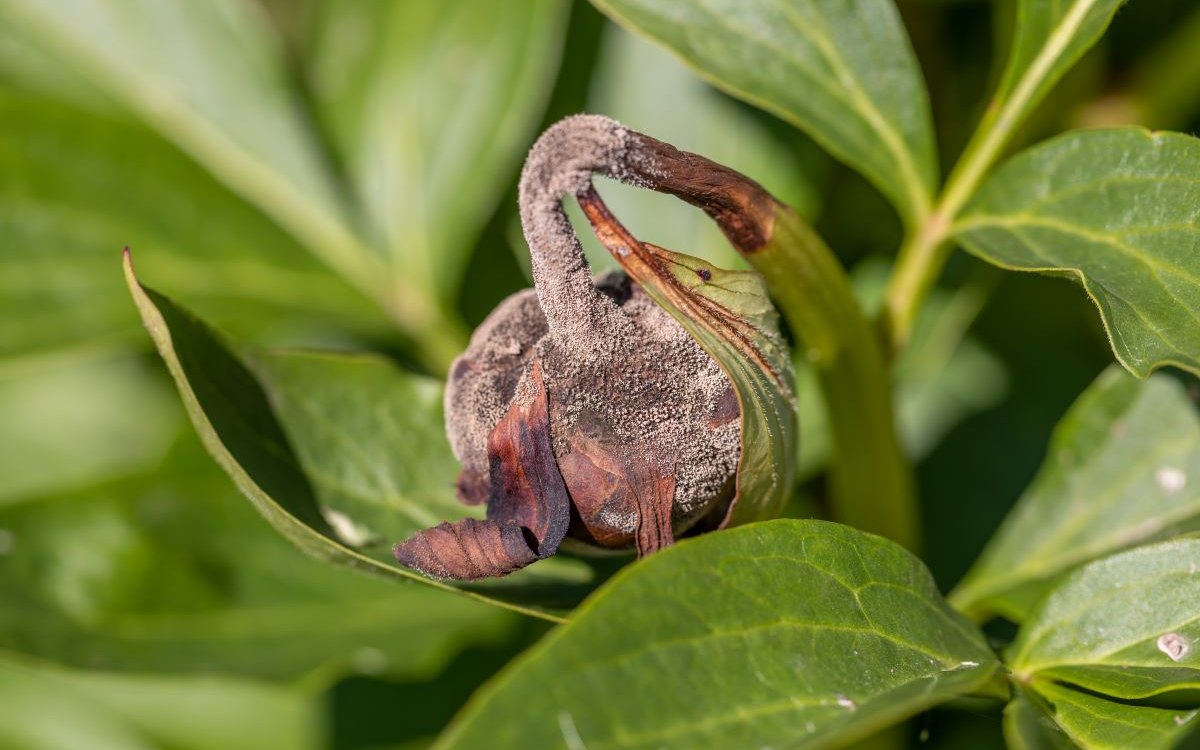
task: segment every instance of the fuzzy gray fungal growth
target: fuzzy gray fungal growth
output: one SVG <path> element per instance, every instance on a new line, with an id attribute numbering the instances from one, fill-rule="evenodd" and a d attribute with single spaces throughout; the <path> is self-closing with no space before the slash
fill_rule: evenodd
<path id="1" fill-rule="evenodd" d="M 529 153 L 520 181 L 521 220 L 531 253 L 535 290 L 523 290 L 503 301 L 474 334 L 467 350 L 452 366 L 445 396 L 447 433 L 463 468 L 458 484 L 460 497 L 467 503 L 488 503 L 488 524 L 508 528 L 498 497 L 511 495 L 514 476 L 526 476 L 528 469 L 511 466 L 511 455 L 538 456 L 534 442 L 544 427 L 531 422 L 504 434 L 532 436 L 513 447 L 497 440 L 498 424 L 516 424 L 514 413 L 537 419 L 539 398 L 546 403 L 548 441 L 570 501 L 570 539 L 595 548 L 637 548 L 643 555 L 665 545 L 702 518 L 715 527 L 732 497 L 739 455 L 741 426 L 736 397 L 723 371 L 667 312 L 619 271 L 594 279 L 561 201 L 586 191 L 597 173 L 637 184 L 654 166 L 643 161 L 631 168 L 629 145 L 634 134 L 607 117 L 581 115 L 565 119 L 547 130 Z M 470 578 L 510 569 L 555 551 L 527 523 L 521 525 L 530 547 L 529 559 L 498 566 L 492 563 L 504 554 L 501 542 L 480 542 L 479 523 L 451 539 L 460 524 L 431 530 L 446 538 L 439 553 L 428 537 L 397 545 L 397 557 L 407 564 L 442 576 Z M 556 483 L 538 475 L 528 480 L 536 496 L 523 500 L 530 509 L 557 507 Z M 496 534 L 512 547 L 512 530 Z M 543 523 L 545 513 L 537 512 L 534 525 Z"/>

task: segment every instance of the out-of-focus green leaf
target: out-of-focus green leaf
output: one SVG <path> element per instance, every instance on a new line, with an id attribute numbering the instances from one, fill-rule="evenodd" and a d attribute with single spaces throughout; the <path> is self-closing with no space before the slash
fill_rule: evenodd
<path id="1" fill-rule="evenodd" d="M 291 231 L 328 264 L 375 299 L 386 302 L 391 289 L 380 260 L 355 235 L 312 128 L 306 122 L 288 78 L 281 44 L 258 4 L 229 0 L 196 3 L 189 0 L 120 0 L 102 3 L 80 0 L 46 3 L 31 0 L 0 1 L 0 22 L 13 25 L 28 41 L 87 79 L 189 153 L 227 185 Z"/>
<path id="2" fill-rule="evenodd" d="M 379 357 L 293 352 L 274 352 L 253 356 L 251 363 L 312 487 L 323 515 L 339 538 L 352 547 L 387 547 L 419 530 L 481 509 L 466 509 L 456 498 L 451 486 L 459 468 L 444 436 L 441 382 L 406 374 L 392 363 Z"/>
<path id="3" fill-rule="evenodd" d="M 588 98 L 590 110 L 608 115 L 632 128 L 711 159 L 752 177 L 778 198 L 809 218 L 817 214 L 821 198 L 808 176 L 818 171 L 822 156 L 814 146 L 797 136 L 787 141 L 771 132 L 746 108 L 714 90 L 664 50 L 615 25 L 608 25 Z M 722 268 L 747 268 L 746 261 L 735 251 L 716 225 L 697 209 L 668 196 L 614 182 L 605 182 L 602 188 L 607 204 L 635 235 L 662 247 L 681 248 Z M 597 270 L 616 267 L 615 262 L 587 231 L 581 235 L 590 265 Z M 528 253 L 522 244 L 520 255 L 526 266 Z"/>
<path id="4" fill-rule="evenodd" d="M 1077 746 L 1068 737 L 1042 709 L 1022 690 L 1018 690 L 1004 710 L 1003 721 L 1004 739 L 1009 750 L 1076 750 Z"/>
<path id="5" fill-rule="evenodd" d="M 1134 65 L 1127 93 L 1140 118 L 1139 122 L 1154 128 L 1185 128 L 1200 109 L 1200 89 L 1194 84 L 1200 76 L 1200 55 L 1195 54 L 1200 41 L 1200 7 L 1192 9 L 1190 17 L 1183 23 L 1172 29 L 1169 36 L 1156 44 Z"/>
<path id="6" fill-rule="evenodd" d="M 382 246 L 387 248 L 393 276 L 421 292 L 436 291 L 443 305 L 451 303 L 472 245 L 532 138 L 555 75 L 569 3 L 556 0 L 511 0 L 481 3 L 476 0 L 339 0 L 321 5 L 315 19 L 307 74 L 318 108 L 340 152 L 354 192 Z"/>
<path id="7" fill-rule="evenodd" d="M 322 369 L 319 364 L 304 372 L 281 365 L 289 379 L 270 393 L 208 327 L 163 296 L 138 284 L 127 254 L 125 268 L 128 285 L 149 332 L 175 380 L 194 426 L 211 454 L 261 513 L 290 541 L 319 559 L 405 581 L 417 581 L 539 616 L 555 618 L 546 608 L 572 606 L 590 589 L 591 573 L 585 564 L 564 559 L 545 560 L 504 579 L 459 587 L 426 578 L 395 562 L 390 551 L 393 540 L 366 524 L 362 510 L 374 502 L 394 507 L 396 528 L 414 521 L 411 504 L 430 500 L 427 491 L 435 479 L 423 476 L 414 488 L 390 484 L 406 477 L 411 480 L 427 468 L 450 465 L 447 457 L 430 466 L 429 453 L 406 452 L 417 438 L 394 429 L 378 433 L 376 418 L 350 412 L 351 406 L 396 415 L 410 409 L 405 425 L 422 425 L 429 452 L 449 446 L 428 436 L 443 423 L 438 402 L 428 397 L 428 386 L 389 383 L 381 375 L 379 362 L 329 357 L 325 373 L 353 380 L 320 385 L 309 379 L 306 399 L 281 389 L 296 386 Z M 283 425 L 295 430 L 339 409 L 337 420 L 354 432 L 331 428 L 304 437 L 305 448 L 297 455 Z M 358 381 L 401 403 L 386 405 L 356 397 L 346 401 Z M 377 455 L 384 464 L 371 465 L 362 461 L 363 444 L 383 443 Z M 338 456 L 323 455 L 320 464 L 304 464 L 301 457 L 334 448 L 342 452 Z M 443 477 L 445 496 L 453 496 L 453 473 Z M 384 370 L 398 380 L 415 379 L 387 365 Z M 413 462 L 406 472 L 388 467 L 392 462 Z M 404 403 L 407 394 L 424 392 L 424 399 Z M 308 411 L 281 418 L 275 409 Z M 374 476 L 367 482 L 354 473 L 367 470 Z M 382 496 L 354 496 L 365 489 L 368 494 L 378 488 Z M 381 511 L 372 511 L 371 521 L 385 516 Z"/>
<path id="8" fill-rule="evenodd" d="M 11 750 L 251 750 L 268 747 L 283 750 L 316 750 L 322 746 L 323 729 L 315 701 L 294 690 L 223 677 L 185 678 L 77 672 L 0 655 L 0 745 Z"/>
<path id="9" fill-rule="evenodd" d="M 0 495 L 0 507 L 40 495 L 70 489 L 147 467 L 160 460 L 180 423 L 169 390 L 138 355 L 118 350 L 78 350 L 51 356 L 0 359 Z"/>
<path id="10" fill-rule="evenodd" d="M 923 565 L 896 543 L 827 522 L 775 520 L 687 540 L 625 569 L 586 603 L 569 624 L 556 631 L 482 690 L 436 746 L 440 748 L 732 748 L 840 746 L 939 702 L 980 688 L 999 668 L 981 634 L 943 602 Z"/>
<path id="11" fill-rule="evenodd" d="M 81 667 L 161 673 L 221 673 L 290 680 L 321 670 L 336 674 L 352 671 L 409 679 L 429 677 L 467 644 L 491 643 L 509 634 L 516 615 L 421 587 L 398 587 L 376 577 L 359 575 L 306 558 L 285 542 L 240 499 L 191 437 L 156 471 L 0 511 L 4 545 L 0 563 L 0 646 Z"/>
<path id="12" fill-rule="evenodd" d="M 953 291 L 934 290 L 923 306 L 908 345 L 893 366 L 897 428 L 908 456 L 916 461 L 928 454 L 948 431 L 972 415 L 996 405 L 1008 390 L 1007 373 L 1001 360 L 967 332 L 988 294 L 979 284 L 968 283 Z M 829 459 L 830 443 L 828 420 L 815 374 L 802 351 L 792 352 L 797 379 L 796 391 L 800 430 L 800 477 L 808 477 L 824 468 Z M 851 281 L 856 297 L 868 316 L 881 310 L 891 265 L 871 258 L 851 270 Z"/>
<path id="13" fill-rule="evenodd" d="M 990 116 L 995 118 L 998 130 L 1009 133 L 1020 123 L 1081 56 L 1099 40 L 1124 0 L 1019 0 L 1013 41 L 1004 75 L 990 109 Z"/>
<path id="14" fill-rule="evenodd" d="M 592 0 L 596 6 L 622 24 L 661 43 L 723 89 L 802 128 L 838 158 L 861 172 L 891 199 L 908 225 L 915 225 L 929 209 L 938 174 L 928 96 L 912 49 L 897 11 L 890 0 L 725 0 Z"/>
<path id="15" fill-rule="evenodd" d="M 968 611 L 995 611 L 1020 622 L 1032 606 L 1060 574 L 1080 564 L 1140 543 L 1167 537 L 1195 526 L 1200 518 L 1200 416 L 1180 383 L 1165 375 L 1155 375 L 1145 382 L 1139 381 L 1113 365 L 1079 399 L 1057 427 L 1042 470 L 950 599 Z"/>
<path id="16" fill-rule="evenodd" d="M 111 270 L 123 244 L 135 247 L 145 268 L 177 289 L 183 300 L 245 335 L 265 335 L 299 342 L 320 340 L 323 331 L 377 332 L 387 323 L 376 307 L 307 255 L 302 248 L 264 216 L 235 197 L 179 151 L 141 126 L 30 96 L 0 95 L 0 267 L 0 355 L 72 346 L 80 342 L 131 336 L 139 330 L 120 276 Z"/>
<path id="17" fill-rule="evenodd" d="M 1200 690 L 1200 550 L 1200 539 L 1185 539 L 1142 547 L 1093 562 L 1069 575 L 1039 603 L 1019 632 L 1006 660 L 1018 680 L 1062 681 L 1099 694 L 1125 699 L 1139 699 L 1175 691 Z"/>
<path id="18" fill-rule="evenodd" d="M 1099 307 L 1117 357 L 1130 371 L 1143 377 L 1158 366 L 1172 364 L 1200 373 L 1200 277 L 1196 271 L 1196 246 L 1200 239 L 1200 223 L 1195 208 L 1200 199 L 1200 140 L 1185 135 L 1122 129 L 1070 133 L 1022 153 L 1003 166 L 986 182 L 954 227 L 955 236 L 969 251 L 1003 268 L 1070 275 L 1078 278 Z"/>
<path id="19" fill-rule="evenodd" d="M 1060 685 L 1047 683 L 1034 686 L 1051 706 L 1054 720 L 1073 742 L 1071 746 L 1087 750 L 1170 750 L 1195 730 L 1197 711 L 1171 709 L 1114 702 Z"/>

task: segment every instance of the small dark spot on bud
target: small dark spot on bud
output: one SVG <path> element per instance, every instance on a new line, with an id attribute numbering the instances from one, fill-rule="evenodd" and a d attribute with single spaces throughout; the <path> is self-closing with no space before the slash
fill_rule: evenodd
<path id="1" fill-rule="evenodd" d="M 473 361 L 464 356 L 458 359 L 453 365 L 450 375 L 450 380 L 459 380 L 475 369 Z"/>
<path id="2" fill-rule="evenodd" d="M 699 268 L 696 272 L 700 279 L 707 282 L 707 281 L 711 280 L 712 275 L 710 270 L 703 268 Z"/>

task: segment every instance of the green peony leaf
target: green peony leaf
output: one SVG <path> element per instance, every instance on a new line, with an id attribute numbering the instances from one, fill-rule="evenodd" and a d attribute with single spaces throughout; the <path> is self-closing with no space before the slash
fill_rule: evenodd
<path id="1" fill-rule="evenodd" d="M 1086 750 L 1171 750 L 1200 723 L 1196 721 L 1197 711 L 1171 709 L 1120 703 L 1112 701 L 1060 685 L 1046 683 L 1033 686 L 1050 705 L 1054 720 L 1073 744 L 1065 745 Z M 1050 750 L 1063 744 L 1045 746 L 1032 745 L 1031 748 L 1045 747 Z"/>
<path id="2" fill-rule="evenodd" d="M 134 675 L 111 675 L 68 670 L 0 654 L 0 745 L 11 750 L 150 750 L 157 747 L 178 750 L 251 750 L 268 747 L 284 750 L 316 750 L 323 746 L 324 732 L 315 700 L 296 690 L 225 677 L 187 678 Z"/>
<path id="3" fill-rule="evenodd" d="M 187 0 L 124 0 L 102 3 L 73 0 L 49 4 L 30 0 L 1 0 L 0 20 L 15 27 L 26 41 L 80 75 L 185 150 L 232 189 L 276 219 L 333 268 L 376 298 L 386 277 L 378 275 L 379 261 L 355 236 L 323 154 L 291 88 L 281 43 L 260 6 L 231 0 L 194 3 Z"/>
<path id="4" fill-rule="evenodd" d="M 1040 602 L 1020 630 L 1006 660 L 1018 680 L 1060 681 L 1102 695 L 1123 699 L 1139 699 L 1175 692 L 1194 691 L 1184 702 L 1196 703 L 1195 691 L 1200 689 L 1200 571 L 1200 539 L 1185 539 L 1137 548 L 1088 564 L 1068 576 Z"/>
<path id="5" fill-rule="evenodd" d="M 687 540 L 625 569 L 585 603 L 576 616 L 482 689 L 439 742 L 437 748 L 687 748 L 830 747 L 842 745 L 949 698 L 979 689 L 999 668 L 982 635 L 943 602 L 928 572 L 914 556 L 889 541 L 828 522 L 775 520 Z"/>
<path id="6" fill-rule="evenodd" d="M 326 561 L 405 580 L 414 580 L 535 615 L 556 619 L 550 610 L 570 606 L 590 589 L 591 571 L 580 562 L 549 559 L 506 579 L 459 588 L 421 576 L 395 562 L 391 552 L 393 530 L 417 525 L 413 504 L 432 500 L 429 492 L 437 478 L 420 473 L 449 465 L 449 448 L 442 435 L 440 399 L 430 398 L 429 387 L 382 360 L 365 360 L 360 357 L 256 358 L 267 378 L 280 377 L 268 388 L 203 324 L 162 295 L 139 285 L 126 253 L 125 274 L 135 302 L 178 387 L 192 422 L 211 454 L 258 509 L 284 536 L 308 553 Z M 378 432 L 380 414 L 403 420 Z M 453 497 L 453 473 L 443 476 L 445 497 Z M 394 511 L 388 528 L 370 526 L 389 516 Z M 391 465 L 404 461 L 414 462 L 402 470 Z M 420 441 L 427 442 L 421 451 L 409 451 Z M 440 445 L 443 457 L 430 459 Z M 362 454 L 374 450 L 374 460 Z M 327 421 L 336 412 L 337 423 Z M 371 391 L 356 391 L 359 384 Z"/>
<path id="7" fill-rule="evenodd" d="M 1141 543 L 1173 535 L 1200 522 L 1200 417 L 1181 383 L 1165 375 L 1155 375 L 1143 383 L 1114 365 L 1086 390 L 1057 427 L 1042 470 L 950 599 L 962 609 L 978 612 L 994 611 L 1019 622 L 1027 617 L 1030 607 L 1064 572 L 1083 563 Z"/>
<path id="8" fill-rule="evenodd" d="M 1200 199 L 1200 140 L 1185 135 L 1121 129 L 1069 133 L 1029 150 L 1002 166 L 983 186 L 953 228 L 954 236 L 971 252 L 1000 267 L 1075 276 L 1098 305 L 1117 358 L 1132 372 L 1143 377 L 1157 367 L 1173 364 L 1200 373 L 1200 280 L 1195 271 L 1195 247 L 1200 238 L 1200 225 L 1195 208 Z"/>
<path id="9" fill-rule="evenodd" d="M 557 69 L 569 4 L 552 0 L 508 0 L 499 3 L 456 0 L 432 2 L 383 1 L 319 3 L 312 25 L 313 38 L 306 60 L 316 106 L 347 169 L 353 192 L 386 253 L 390 274 L 403 292 L 436 293 L 439 304 L 452 305 L 471 249 L 534 134 Z"/>
<path id="10" fill-rule="evenodd" d="M 992 108 L 1011 127 L 1018 125 L 1084 53 L 1102 37 L 1118 8 L 1127 0 L 1019 0 L 1012 47 L 1001 83 L 995 95 Z"/>
<path id="11" fill-rule="evenodd" d="M 1070 739 L 1040 707 L 1036 702 L 1037 698 L 1029 696 L 1023 689 L 1019 689 L 1004 710 L 1003 727 L 1005 742 L 1009 750 L 1076 750 L 1077 746 Z"/>
<path id="12" fill-rule="evenodd" d="M 177 149 L 144 126 L 32 96 L 0 93 L 0 224 L 5 230 L 0 250 L 0 356 L 55 350 L 116 339 L 141 340 L 139 322 L 121 278 L 111 272 L 114 253 L 123 245 L 153 249 L 140 258 L 143 270 L 168 283 L 184 303 L 221 324 L 232 324 L 237 335 L 308 342 L 331 338 L 331 330 L 374 337 L 391 331 L 379 309 L 330 272 L 268 218 L 238 198 Z"/>
<path id="13" fill-rule="evenodd" d="M 0 510 L 3 561 L 0 565 L 0 647 L 83 668 L 163 674 L 223 673 L 275 680 L 315 679 L 316 683 L 351 672 L 425 680 L 468 645 L 497 643 L 511 636 L 516 615 L 422 586 L 399 587 L 381 578 L 361 575 L 305 557 L 269 527 L 237 493 L 190 434 L 154 470 Z M 171 416 L 182 410 L 172 403 Z"/>
<path id="14" fill-rule="evenodd" d="M 861 172 L 893 201 L 907 224 L 916 225 L 929 209 L 938 171 L 928 96 L 909 41 L 892 1 L 888 0 L 595 0 L 594 4 L 618 22 L 665 45 L 719 87 L 802 128 L 838 158 Z"/>

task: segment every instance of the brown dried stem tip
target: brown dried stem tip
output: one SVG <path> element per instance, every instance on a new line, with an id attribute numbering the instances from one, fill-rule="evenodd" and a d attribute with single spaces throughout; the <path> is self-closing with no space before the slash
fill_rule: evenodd
<path id="1" fill-rule="evenodd" d="M 750 253 L 768 240 L 775 203 L 761 188 L 735 172 L 630 130 L 606 117 L 579 114 L 548 128 L 531 150 L 522 173 L 519 198 L 523 230 L 531 251 L 535 287 L 505 299 L 474 333 L 467 351 L 452 364 L 445 396 L 447 433 L 463 468 L 458 481 L 458 497 L 468 504 L 487 503 L 487 520 L 468 519 L 422 531 L 394 548 L 398 561 L 434 576 L 469 580 L 503 575 L 550 555 L 569 537 L 587 548 L 636 549 L 642 556 L 668 545 L 689 529 L 719 527 L 733 497 L 741 437 L 738 400 L 725 374 L 677 322 L 620 271 L 593 278 L 561 201 L 568 194 L 598 200 L 590 186 L 594 173 L 679 196 L 712 214 L 738 248 Z"/>

